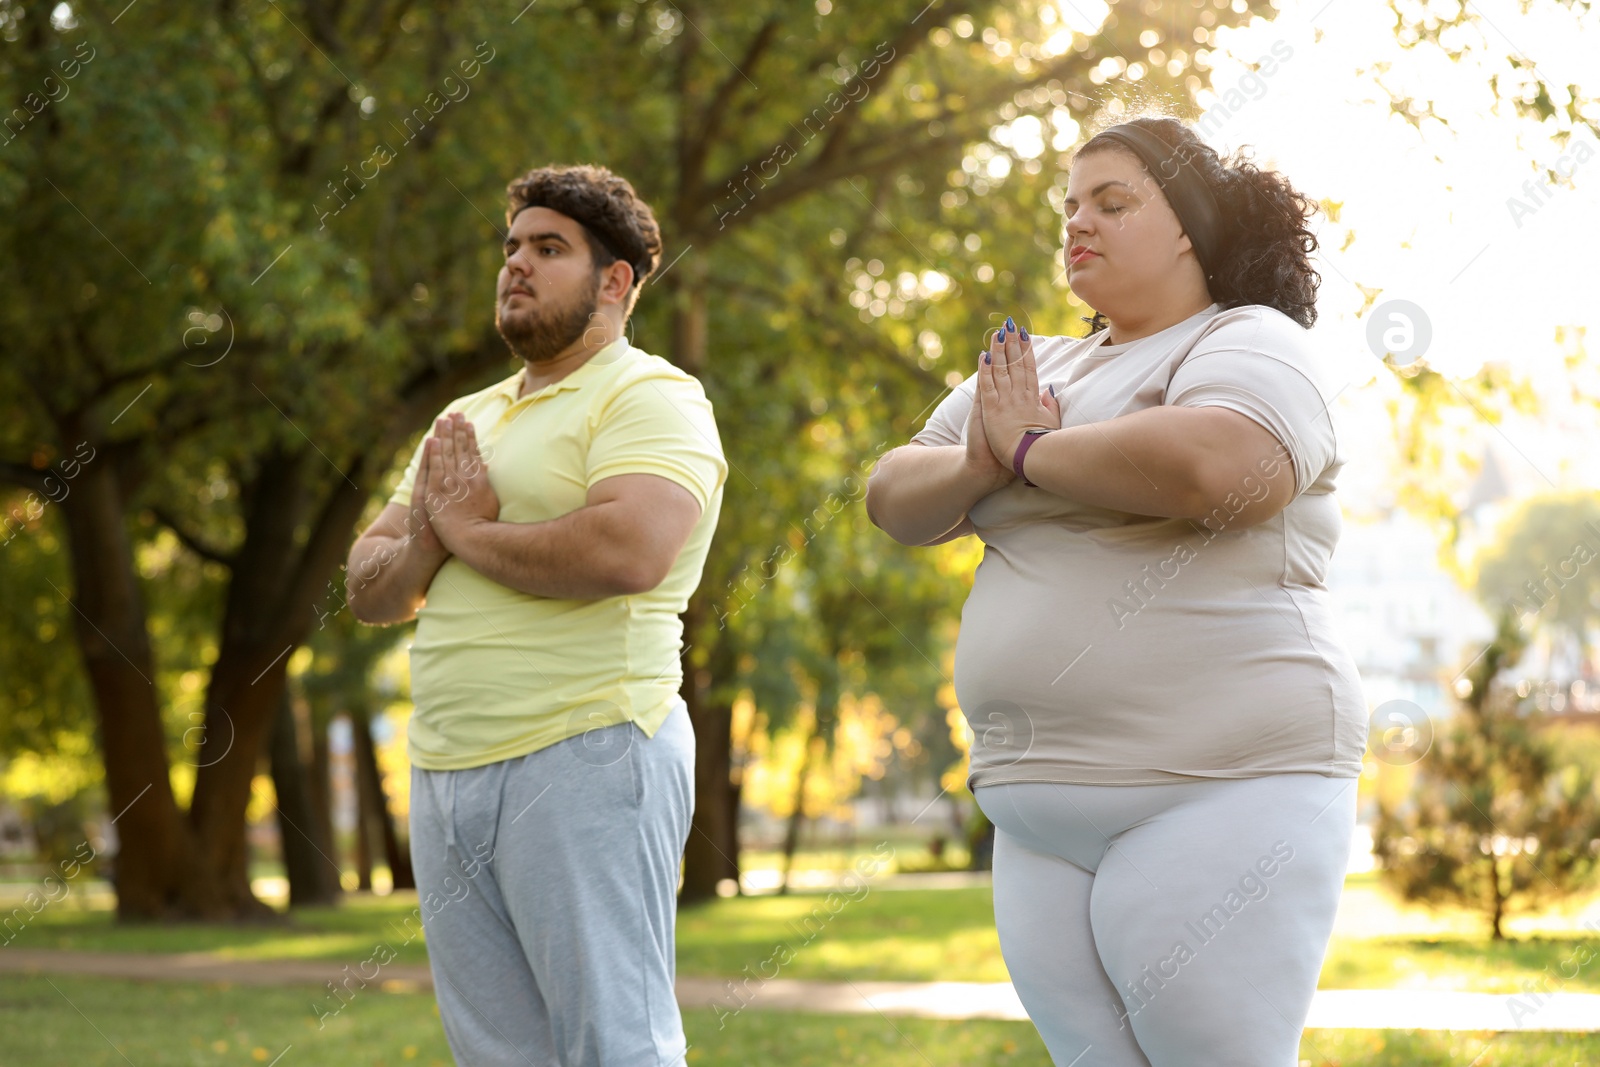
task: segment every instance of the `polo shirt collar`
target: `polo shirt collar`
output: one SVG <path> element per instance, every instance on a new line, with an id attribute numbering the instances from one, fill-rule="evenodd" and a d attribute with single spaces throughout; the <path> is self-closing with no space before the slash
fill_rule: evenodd
<path id="1" fill-rule="evenodd" d="M 537 396 L 552 396 L 564 391 L 579 389 L 602 368 L 627 357 L 627 349 L 631 347 L 626 338 L 618 338 L 597 352 L 581 366 L 560 380 L 519 397 L 518 393 L 522 386 L 523 368 L 493 388 L 494 393 L 505 397 L 510 404 Z M 615 351 L 620 345 L 624 351 Z"/>

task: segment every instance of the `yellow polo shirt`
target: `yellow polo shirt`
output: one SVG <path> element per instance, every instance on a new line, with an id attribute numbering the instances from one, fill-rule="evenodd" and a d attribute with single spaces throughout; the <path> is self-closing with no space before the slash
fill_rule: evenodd
<path id="1" fill-rule="evenodd" d="M 413 710 L 407 749 L 412 763 L 425 769 L 462 769 L 515 758 L 596 727 L 634 721 L 651 737 L 666 718 L 680 689 L 681 614 L 699 580 L 719 514 L 727 470 L 711 405 L 696 378 L 620 338 L 563 379 L 518 399 L 522 372 L 446 406 L 472 421 L 504 522 L 531 523 L 555 519 L 585 506 L 588 489 L 604 478 L 633 473 L 657 474 L 687 488 L 701 505 L 701 516 L 664 581 L 649 592 L 590 600 L 561 599 L 525 594 L 483 576 L 452 555 L 436 573 L 419 613 L 410 655 Z M 408 506 L 423 447 L 420 441 L 389 502 Z"/>

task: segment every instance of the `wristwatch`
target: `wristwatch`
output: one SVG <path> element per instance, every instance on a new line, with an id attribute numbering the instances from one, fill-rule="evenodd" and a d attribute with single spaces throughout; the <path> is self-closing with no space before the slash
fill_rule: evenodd
<path id="1" fill-rule="evenodd" d="M 1024 472 L 1024 457 L 1035 441 L 1040 437 L 1050 432 L 1046 429 L 1026 429 L 1014 455 L 1012 466 L 1015 474 L 1022 479 L 1024 485 L 1035 488 L 1037 484 L 1030 481 Z"/>

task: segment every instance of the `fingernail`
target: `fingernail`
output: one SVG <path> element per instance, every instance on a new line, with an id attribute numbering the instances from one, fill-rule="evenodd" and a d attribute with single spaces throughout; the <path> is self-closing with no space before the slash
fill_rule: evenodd
<path id="1" fill-rule="evenodd" d="M 1048 387 L 1050 395 L 1053 397 L 1055 396 L 1055 393 L 1053 384 L 1050 384 Z"/>
<path id="2" fill-rule="evenodd" d="M 984 364 L 991 364 L 992 360 L 989 353 L 985 352 L 983 358 Z"/>
<path id="3" fill-rule="evenodd" d="M 1012 333 L 1016 332 L 1016 328 L 1012 319 L 1009 315 L 1005 324 L 1007 333 Z"/>
<path id="4" fill-rule="evenodd" d="M 1020 331 L 1020 339 L 1025 342 L 1029 340 L 1029 335 L 1026 329 L 1022 328 Z"/>

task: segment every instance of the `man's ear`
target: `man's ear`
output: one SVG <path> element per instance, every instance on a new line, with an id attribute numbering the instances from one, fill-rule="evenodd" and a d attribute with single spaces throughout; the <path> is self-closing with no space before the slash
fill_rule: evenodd
<path id="1" fill-rule="evenodd" d="M 600 290 L 602 298 L 620 304 L 624 302 L 633 285 L 634 273 L 632 265 L 622 260 L 617 260 L 604 269 Z"/>

